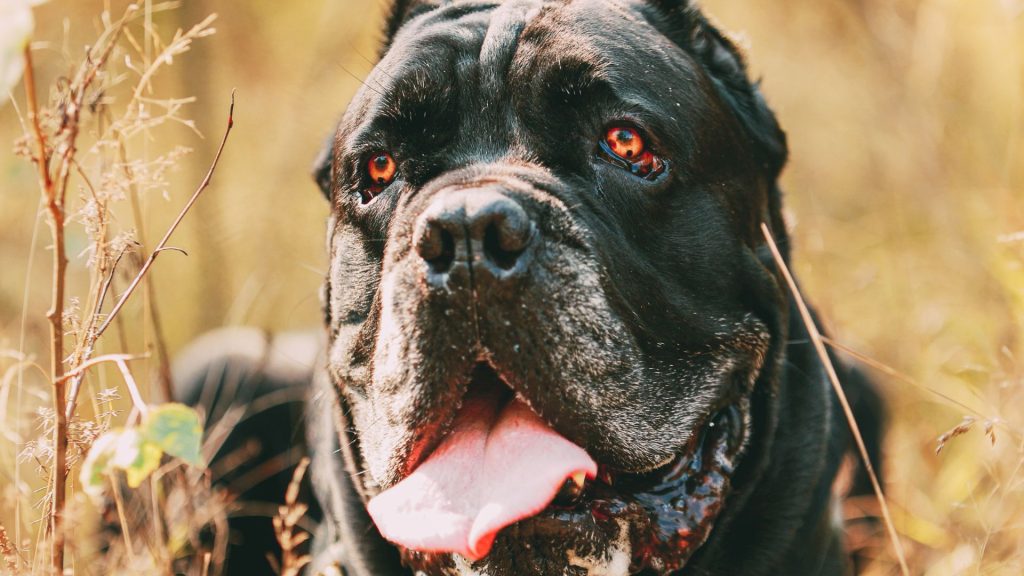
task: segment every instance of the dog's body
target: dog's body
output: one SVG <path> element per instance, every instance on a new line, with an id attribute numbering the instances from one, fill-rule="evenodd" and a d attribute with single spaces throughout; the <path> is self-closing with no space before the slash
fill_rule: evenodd
<path id="1" fill-rule="evenodd" d="M 732 44 L 687 2 L 668 0 L 510 0 L 506 2 L 399 0 L 393 9 L 384 54 L 343 119 L 317 178 L 333 204 L 328 243 L 331 261 L 324 297 L 328 339 L 307 411 L 314 485 L 325 519 L 315 539 L 314 572 L 335 564 L 350 575 L 432 574 L 488 575 L 762 574 L 839 575 L 849 570 L 833 505 L 832 484 L 850 442 L 832 391 L 759 231 L 762 221 L 787 249 L 777 178 L 786 158 L 785 139 Z M 844 369 L 843 381 L 871 421 L 868 442 L 877 455 L 879 401 L 865 381 Z M 468 462 L 464 441 L 485 429 L 479 463 Z M 558 483 L 571 476 L 577 487 L 566 498 Z"/>

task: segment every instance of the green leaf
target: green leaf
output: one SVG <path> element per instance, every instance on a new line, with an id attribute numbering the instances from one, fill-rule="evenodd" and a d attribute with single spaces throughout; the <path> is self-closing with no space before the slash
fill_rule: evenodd
<path id="1" fill-rule="evenodd" d="M 113 429 L 101 435 L 93 444 L 83 464 L 80 478 L 84 491 L 97 499 L 103 496 L 107 477 L 117 470 L 124 470 L 128 485 L 135 489 L 158 468 L 164 453 L 177 457 L 195 466 L 203 466 L 200 454 L 202 434 L 198 413 L 186 406 L 172 403 L 154 407 L 147 415 L 141 427 L 126 429 L 121 428 Z"/>
<path id="2" fill-rule="evenodd" d="M 85 492 L 94 498 L 101 498 L 103 495 L 106 477 L 111 469 L 110 461 L 114 455 L 120 436 L 120 428 L 104 433 L 94 441 L 84 462 L 80 474 L 80 482 Z"/>
<path id="3" fill-rule="evenodd" d="M 80 477 L 84 490 L 93 497 L 99 498 L 103 496 L 106 478 L 117 469 L 125 472 L 128 485 L 136 489 L 160 464 L 163 452 L 160 447 L 150 442 L 136 429 L 127 429 L 117 428 L 104 433 L 94 442 L 84 463 Z"/>
<path id="4" fill-rule="evenodd" d="M 140 434 L 135 434 L 138 438 L 138 443 L 135 447 L 134 452 L 135 457 L 128 465 L 123 467 L 129 487 L 136 488 L 159 467 L 163 452 L 159 447 L 143 439 Z"/>
<path id="5" fill-rule="evenodd" d="M 115 452 L 109 462 L 108 467 L 114 469 L 120 469 L 125 471 L 128 485 L 133 488 L 137 487 L 159 466 L 162 453 L 160 448 L 147 442 L 143 435 L 136 429 L 125 429 L 119 433 Z"/>
<path id="6" fill-rule="evenodd" d="M 179 458 L 195 466 L 204 466 L 200 453 L 202 440 L 202 430 L 198 413 L 194 410 L 182 404 L 174 403 L 168 403 L 153 408 L 148 414 L 142 426 L 142 433 L 146 440 L 159 447 L 162 451 Z"/>

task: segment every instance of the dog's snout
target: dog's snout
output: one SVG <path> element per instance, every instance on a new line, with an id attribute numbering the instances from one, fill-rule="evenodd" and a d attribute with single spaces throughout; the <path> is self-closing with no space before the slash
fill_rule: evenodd
<path id="1" fill-rule="evenodd" d="M 473 268 L 488 272 L 496 278 L 505 279 L 524 269 L 525 255 L 534 239 L 535 227 L 530 217 L 520 204 L 500 191 L 488 189 L 464 189 L 441 193 L 417 219 L 413 239 L 416 251 L 434 274 L 447 274 L 458 262 L 464 262 Z"/>

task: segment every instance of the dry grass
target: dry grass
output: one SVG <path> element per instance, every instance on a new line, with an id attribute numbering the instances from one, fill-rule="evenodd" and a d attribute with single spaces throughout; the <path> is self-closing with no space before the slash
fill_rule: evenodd
<path id="1" fill-rule="evenodd" d="M 860 361 L 886 392 L 891 412 L 884 486 L 912 574 L 1024 574 L 1024 495 L 1021 475 L 1024 462 L 1024 345 L 1024 242 L 1012 239 L 1024 228 L 1024 27 L 1020 2 L 948 2 L 929 0 L 750 3 L 722 0 L 709 4 L 726 25 L 746 29 L 752 65 L 790 138 L 791 161 L 783 180 L 795 248 L 794 264 L 804 293 L 824 313 L 835 348 Z M 883 532 L 850 535 L 873 561 L 864 569 L 868 575 L 899 574 L 899 567 Z M 880 512 L 870 498 L 848 505 L 849 517 Z M 966 415 L 974 419 L 968 430 L 961 426 Z"/>
<path id="2" fill-rule="evenodd" d="M 271 564 L 280 576 L 299 576 L 302 570 L 313 559 L 307 554 L 303 554 L 299 548 L 310 539 L 310 533 L 301 529 L 297 533 L 299 522 L 305 517 L 309 506 L 298 501 L 301 483 L 309 464 L 309 458 L 303 458 L 296 468 L 285 495 L 285 504 L 279 507 L 278 515 L 273 518 L 273 525 L 278 542 L 281 548 L 281 558 L 279 562 L 273 555 L 268 555 Z"/>
<path id="3" fill-rule="evenodd" d="M 164 188 L 163 173 L 181 159 L 181 147 L 166 155 L 132 154 L 141 139 L 153 139 L 163 125 L 176 122 L 195 128 L 177 112 L 185 98 L 158 98 L 151 84 L 159 71 L 189 50 L 192 42 L 213 34 L 213 15 L 163 41 L 151 24 L 153 15 L 174 5 L 147 5 L 143 8 L 129 3 L 119 17 L 102 11 L 99 35 L 76 62 L 72 57 L 67 64 L 73 72 L 52 82 L 46 102 L 39 102 L 33 45 L 24 47 L 24 98 L 17 110 L 24 133 L 15 143 L 15 153 L 35 165 L 42 204 L 49 224 L 53 271 L 49 280 L 50 306 L 45 316 L 49 329 L 48 347 L 36 354 L 50 358 L 40 395 L 51 399 L 49 407 L 39 406 L 38 434 L 26 434 L 22 420 L 5 421 L 4 434 L 20 450 L 13 464 L 13 494 L 3 494 L 13 505 L 14 540 L 4 530 L 0 542 L 7 570 L 15 574 L 63 574 L 66 569 L 88 573 L 92 564 L 107 572 L 201 573 L 223 562 L 226 539 L 226 505 L 202 470 L 191 470 L 178 458 L 166 457 L 160 467 L 162 449 L 152 446 L 147 485 L 125 491 L 123 475 L 111 468 L 108 495 L 96 504 L 102 518 L 71 506 L 69 495 L 75 495 L 72 471 L 117 419 L 132 428 L 149 413 L 148 402 L 171 397 L 169 361 L 155 303 L 149 301 L 144 318 L 153 324 L 151 341 L 160 365 L 153 377 L 161 392 L 145 399 L 127 362 L 146 357 L 120 353 L 94 357 L 108 328 L 116 321 L 125 345 L 125 321 L 119 314 L 141 284 L 151 299 L 156 291 L 148 273 L 159 255 L 170 248 L 167 242 L 211 180 L 233 124 L 234 96 L 222 142 L 206 175 L 153 250 L 147 251 L 143 223 L 136 208 L 131 226 L 120 223 L 115 208 L 120 203 L 138 206 L 142 196 Z M 11 384 L 16 383 L 13 413 L 21 411 L 26 390 L 25 372 L 36 366 L 24 335 L 28 311 L 23 310 L 18 349 L 6 350 L 5 354 L 20 361 L 5 372 L 0 414 L 10 414 Z M 86 260 L 81 280 L 68 277 L 69 251 L 76 231 L 85 246 L 73 257 Z M 96 383 L 106 362 L 117 366 L 121 384 L 97 391 Z M 30 482 L 24 464 L 32 461 L 42 483 L 32 494 L 17 493 Z M 132 411 L 124 419 L 114 405 L 120 387 L 132 399 Z M 120 266 L 124 255 L 135 254 L 142 262 L 136 271 Z M 130 280 L 124 292 L 111 294 L 117 275 L 126 273 Z M 91 393 L 91 411 L 79 402 L 82 390 Z M 31 536 L 22 534 L 26 516 L 35 527 Z M 121 469 L 142 458 L 141 445 L 139 455 L 120 465 Z M 100 525 L 108 532 L 89 538 Z"/>
<path id="4" fill-rule="evenodd" d="M 1024 5 L 1018 0 L 764 0 L 704 0 L 709 13 L 748 39 L 751 64 L 790 138 L 791 160 L 783 179 L 801 288 L 830 324 L 828 344 L 863 363 L 886 391 L 892 416 L 883 484 L 912 575 L 1024 574 L 1024 343 Z M 109 190 L 116 197 L 102 226 L 77 166 L 71 165 L 68 290 L 65 346 L 77 350 L 94 316 L 96 287 L 109 278 L 108 305 L 125 289 L 154 246 L 148 242 L 167 227 L 208 166 L 183 154 L 182 143 L 197 149 L 197 158 L 212 158 L 216 143 L 195 137 L 195 128 L 219 129 L 226 93 L 238 85 L 242 103 L 237 135 L 217 177 L 232 186 L 212 188 L 174 238 L 193 253 L 188 259 L 170 255 L 155 268 L 160 281 L 144 285 L 116 318 L 92 355 L 129 353 L 142 396 L 158 400 L 166 375 L 163 359 L 200 331 L 222 324 L 249 323 L 276 330 L 317 325 L 316 289 L 324 268 L 320 223 L 327 209 L 305 174 L 316 150 L 372 60 L 382 7 L 373 0 L 277 4 L 190 0 L 178 10 L 138 15 L 87 103 L 79 164 L 95 190 Z M 52 422 L 47 325 L 51 268 L 35 168 L 20 157 L 0 156 L 0 263 L 0 526 L 0 564 L 11 572 L 39 570 L 49 555 L 39 555 Z M 43 127 L 52 133 L 60 91 L 42 93 L 74 76 L 83 50 L 117 20 L 96 18 L 100 2 L 53 0 L 40 8 L 35 58 Z M 70 465 L 102 430 L 127 418 L 131 403 L 115 364 L 103 364 L 82 381 L 80 416 L 68 422 Z M 185 31 L 219 11 L 218 35 L 188 43 L 189 51 L 159 65 L 131 110 L 123 108 L 178 28 Z M 867 575 L 898 574 L 900 568 L 883 531 L 850 533 L 851 542 L 868 557 Z M 0 108 L 0 142 L 13 140 L 25 132 L 11 105 Z M 73 481 L 68 497 L 76 531 L 92 519 Z M 83 561 L 95 545 L 72 542 L 69 564 L 82 574 L 96 570 Z M 159 549 L 158 533 L 144 532 L 133 550 L 146 562 Z M 848 517 L 880 513 L 872 498 L 849 504 Z M 125 518 L 145 503 L 147 495 L 123 491 Z M 94 148 L 94 143 L 119 126 L 124 145 Z M 217 563 L 187 544 L 200 571 Z M 36 143 L 29 138 L 17 149 L 31 154 Z M 230 506 L 211 495 L 210 511 Z M 106 252 L 93 249 L 98 236 L 106 237 Z M 125 4 L 111 0 L 111 14 L 121 14 Z"/>

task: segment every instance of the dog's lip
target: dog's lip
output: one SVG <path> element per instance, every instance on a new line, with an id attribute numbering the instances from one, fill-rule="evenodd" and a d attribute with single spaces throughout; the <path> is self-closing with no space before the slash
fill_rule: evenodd
<path id="1" fill-rule="evenodd" d="M 749 399 L 744 395 L 711 414 L 683 449 L 667 463 L 650 471 L 639 473 L 620 472 L 599 464 L 598 480 L 588 483 L 570 504 L 555 502 L 538 516 L 550 525 L 550 520 L 569 522 L 593 522 L 596 526 L 625 519 L 629 521 L 632 552 L 631 574 L 647 569 L 657 573 L 668 573 L 681 569 L 709 537 L 724 503 L 731 490 L 731 478 L 746 448 L 748 431 Z"/>
<path id="2" fill-rule="evenodd" d="M 670 573 L 682 568 L 709 537 L 731 488 L 731 477 L 746 449 L 749 430 L 750 396 L 738 394 L 719 401 L 679 451 L 661 464 L 641 472 L 626 472 L 598 462 L 598 477 L 588 481 L 567 501 L 558 497 L 538 513 L 503 529 L 497 537 L 515 549 L 516 535 L 525 530 L 534 537 L 542 535 L 556 539 L 566 539 L 575 533 L 608 534 L 624 521 L 628 523 L 632 557 L 629 573 Z M 418 552 L 400 546 L 405 563 L 410 566 L 429 567 L 448 555 L 442 553 Z"/>

